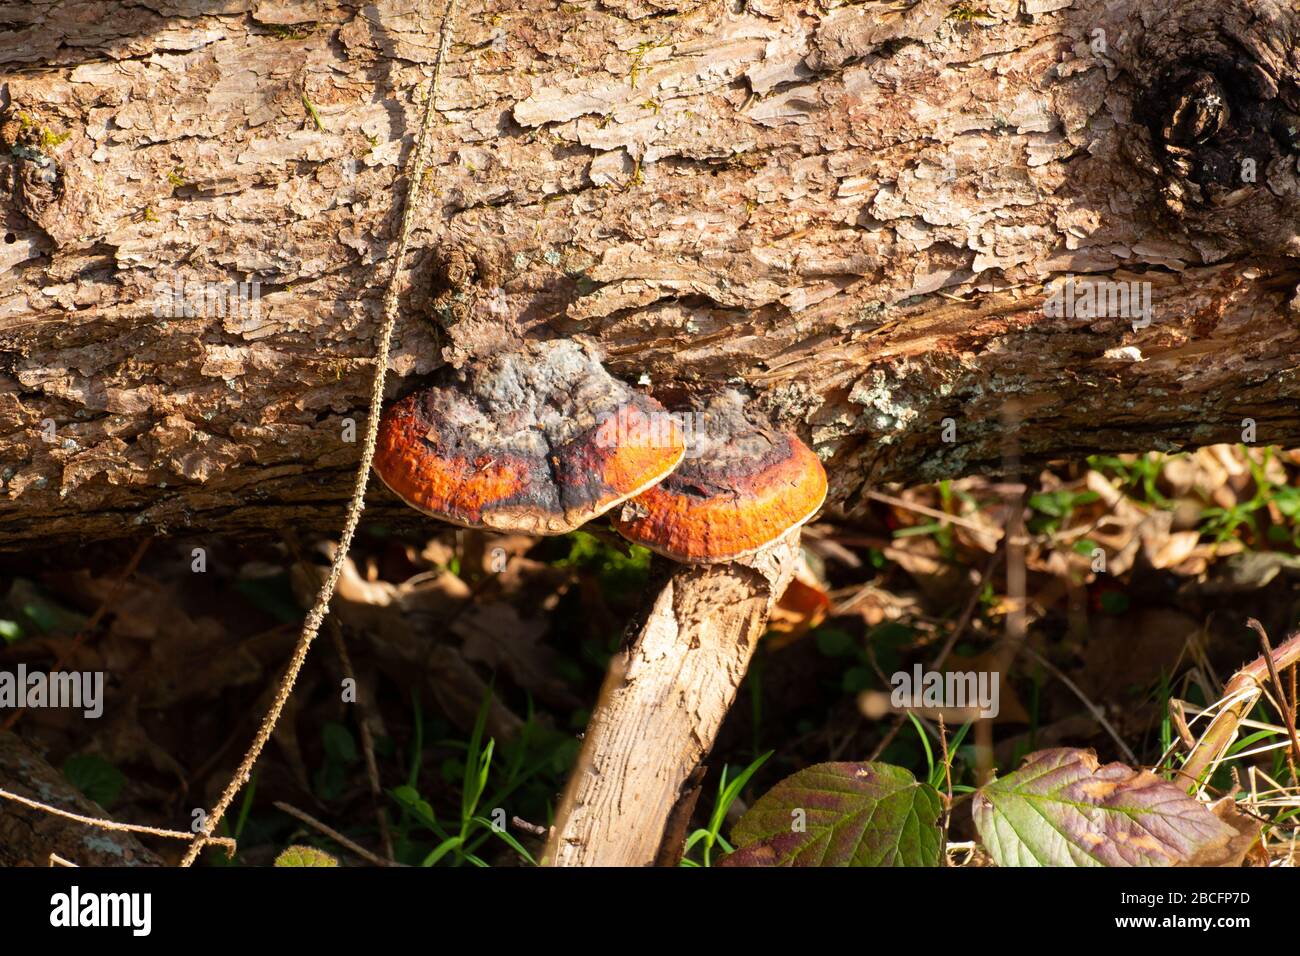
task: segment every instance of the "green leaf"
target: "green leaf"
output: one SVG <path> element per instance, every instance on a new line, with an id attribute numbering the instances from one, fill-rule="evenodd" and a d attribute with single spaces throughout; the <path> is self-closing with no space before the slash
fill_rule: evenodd
<path id="1" fill-rule="evenodd" d="M 842 630 L 834 628 L 819 628 L 814 633 L 819 652 L 825 657 L 852 657 L 857 655 L 860 650 L 859 643 L 853 636 Z"/>
<path id="2" fill-rule="evenodd" d="M 322 725 L 322 740 L 325 759 L 313 778 L 317 793 L 323 800 L 337 799 L 343 792 L 348 776 L 348 767 L 359 759 L 357 746 L 350 730 L 342 724 L 331 721 Z"/>
<path id="3" fill-rule="evenodd" d="M 936 790 L 919 782 L 905 769 L 884 763 L 841 763 L 816 764 L 785 779 L 755 803 L 733 829 L 732 838 L 738 849 L 721 862 L 726 866 L 938 866 L 942 853 L 942 833 L 937 823 L 942 804 Z"/>
<path id="4" fill-rule="evenodd" d="M 323 747 L 328 758 L 346 764 L 350 764 L 358 760 L 358 751 L 355 740 L 351 732 L 345 725 L 330 720 L 322 726 L 322 737 Z"/>
<path id="5" fill-rule="evenodd" d="M 927 733 L 920 721 L 912 712 L 907 711 L 906 714 L 916 730 L 921 742 L 927 758 L 927 774 L 929 779 L 933 780 L 935 768 L 934 754 L 928 739 Z"/>
<path id="6" fill-rule="evenodd" d="M 30 580 L 23 578 L 15 578 L 4 600 L 16 613 L 16 623 L 27 633 L 50 634 L 54 633 L 75 634 L 84 628 L 87 620 L 85 616 L 65 608 L 50 599 Z"/>
<path id="7" fill-rule="evenodd" d="M 338 859 L 322 850 L 310 846 L 296 845 L 289 847 L 277 856 L 274 862 L 274 867 L 339 867 Z"/>
<path id="8" fill-rule="evenodd" d="M 774 751 L 767 751 L 755 760 L 732 780 L 726 780 L 727 767 L 723 771 L 723 779 L 725 783 L 720 793 L 709 822 L 710 831 L 716 835 L 720 830 L 727 811 L 743 790 L 756 772 L 772 755 Z"/>
<path id="9" fill-rule="evenodd" d="M 1033 509 L 1053 517 L 1060 517 L 1065 515 L 1067 499 L 1063 499 L 1060 493 L 1045 492 L 1032 495 L 1029 500 L 1029 506 Z"/>
<path id="10" fill-rule="evenodd" d="M 473 816 L 486 784 L 492 756 L 494 741 L 489 740 L 485 749 L 483 745 L 483 738 L 493 697 L 489 686 L 480 705 L 469 743 L 462 784 L 462 827 L 466 824 Z"/>
<path id="11" fill-rule="evenodd" d="M 945 527 L 945 523 L 937 521 L 897 529 L 892 533 L 895 539 L 934 534 L 940 531 Z"/>
<path id="12" fill-rule="evenodd" d="M 1237 832 L 1180 787 L 1147 771 L 1137 771 L 1117 762 L 1100 767 L 1093 751 L 1058 747 L 1030 754 L 1021 769 L 982 788 L 973 799 L 973 819 L 986 848 L 999 866 L 1130 866 L 1221 865 Z"/>
<path id="13" fill-rule="evenodd" d="M 876 682 L 875 672 L 869 667 L 864 664 L 846 669 L 841 676 L 841 688 L 845 694 L 856 694 L 873 687 Z"/>
<path id="14" fill-rule="evenodd" d="M 302 609 L 295 598 L 288 574 L 279 573 L 267 576 L 240 578 L 236 580 L 234 586 L 236 590 L 258 609 L 281 623 L 294 624 L 301 622 L 303 617 Z"/>
<path id="15" fill-rule="evenodd" d="M 618 603 L 634 596 L 641 591 L 649 575 L 650 551 L 635 544 L 625 553 L 584 531 L 575 531 L 566 537 L 571 547 L 568 556 L 554 562 L 556 567 L 569 567 L 596 573 L 601 591 L 608 600 Z"/>
<path id="16" fill-rule="evenodd" d="M 107 809 L 115 803 L 125 783 L 125 776 L 116 768 L 99 756 L 86 754 L 69 757 L 64 763 L 62 769 L 64 775 L 72 784 L 88 798 Z"/>
<path id="17" fill-rule="evenodd" d="M 1281 732 L 1272 730 L 1261 730 L 1238 740 L 1229 747 L 1224 755 L 1225 759 L 1248 749 L 1256 743 L 1277 735 Z"/>
<path id="18" fill-rule="evenodd" d="M 1131 603 L 1128 595 L 1118 591 L 1102 591 L 1100 598 L 1100 604 L 1103 611 L 1109 614 L 1116 615 L 1122 614 L 1127 611 Z"/>
<path id="19" fill-rule="evenodd" d="M 402 785 L 389 791 L 392 797 L 423 824 L 435 830 L 440 826 L 431 805 L 423 799 L 416 789 L 409 785 Z"/>

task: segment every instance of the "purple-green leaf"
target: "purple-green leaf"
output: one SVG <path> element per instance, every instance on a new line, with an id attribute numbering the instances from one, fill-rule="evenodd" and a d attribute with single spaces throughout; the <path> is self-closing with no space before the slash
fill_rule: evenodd
<path id="1" fill-rule="evenodd" d="M 1059 747 L 1030 754 L 1020 769 L 985 786 L 974 796 L 973 818 L 986 849 L 999 866 L 1126 866 L 1237 865 L 1241 863 L 1240 834 L 1176 784 L 1116 762 L 1100 767 L 1093 751 Z"/>
<path id="2" fill-rule="evenodd" d="M 919 783 L 907 770 L 887 764 L 842 762 L 815 765 L 786 778 L 756 802 L 733 829 L 732 840 L 738 849 L 721 862 L 727 866 L 938 866 L 942 851 L 942 833 L 937 823 L 942 808 L 939 794 L 927 784 Z"/>

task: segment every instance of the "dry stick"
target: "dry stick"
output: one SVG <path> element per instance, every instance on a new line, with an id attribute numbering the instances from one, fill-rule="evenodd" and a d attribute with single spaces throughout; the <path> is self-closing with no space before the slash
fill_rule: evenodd
<path id="1" fill-rule="evenodd" d="M 536 836 L 546 836 L 548 832 L 546 827 L 540 826 L 527 821 L 516 815 L 512 817 L 512 822 L 516 827 Z"/>
<path id="2" fill-rule="evenodd" d="M 1029 655 L 1065 685 L 1084 705 L 1096 721 L 1111 737 L 1133 766 L 1138 764 L 1137 757 L 1106 718 L 1103 711 L 1066 675 L 1058 668 L 1027 644 L 1021 644 L 1018 651 Z"/>
<path id="3" fill-rule="evenodd" d="M 956 624 L 946 640 L 940 651 L 930 663 L 930 671 L 937 671 L 943 666 L 954 647 L 969 625 L 977 608 L 986 583 L 991 580 L 1004 555 L 1004 549 L 1000 547 L 989 556 L 977 582 Z"/>
<path id="4" fill-rule="evenodd" d="M 1294 665 L 1288 669 L 1289 679 L 1289 706 L 1292 724 L 1296 718 L 1297 707 L 1300 706 L 1300 698 L 1297 697 L 1297 667 Z"/>
<path id="5" fill-rule="evenodd" d="M 941 757 L 944 766 L 946 791 L 944 801 L 944 811 L 942 829 L 945 840 L 948 836 L 953 798 L 951 770 L 951 763 L 949 755 L 947 733 L 942 711 L 938 716 L 938 724 L 941 747 Z"/>
<path id="6" fill-rule="evenodd" d="M 1028 539 L 1024 515 L 1031 490 L 1020 480 L 1021 456 L 1019 428 L 1024 418 L 1024 407 L 1017 398 L 1003 403 L 1001 411 L 1002 437 L 1002 473 L 1005 498 L 1009 509 L 1004 526 L 1003 548 L 1005 565 L 1006 594 L 1010 605 L 1004 619 L 1004 636 L 994 649 L 993 666 L 998 673 L 1006 674 L 1019 649 L 1026 646 L 1028 629 L 1027 564 L 1026 555 Z M 993 779 L 993 726 L 991 720 L 977 720 L 974 726 L 976 781 L 982 785 Z"/>
<path id="7" fill-rule="evenodd" d="M 1258 699 L 1272 667 L 1279 670 L 1296 664 L 1300 659 L 1300 631 L 1296 631 L 1266 658 L 1262 656 L 1239 670 L 1225 686 L 1221 702 L 1226 705 L 1213 719 L 1189 755 L 1179 773 L 1187 778 L 1189 793 L 1200 789 L 1202 779 L 1219 761 L 1236 736 L 1239 725 Z"/>
<path id="8" fill-rule="evenodd" d="M 821 539 L 845 546 L 874 548 L 882 553 L 885 557 L 895 561 L 914 556 L 913 552 L 908 552 L 893 546 L 892 540 L 870 535 L 834 534 Z M 955 568 L 968 566 L 961 561 L 936 554 L 927 556 L 928 560 Z"/>
<path id="9" fill-rule="evenodd" d="M 1300 698 L 1297 697 L 1297 666 L 1294 665 L 1288 669 L 1290 686 L 1289 691 L 1289 698 L 1292 717 L 1294 723 L 1297 707 L 1300 703 Z"/>
<path id="10" fill-rule="evenodd" d="M 999 486 L 1016 502 L 1004 525 L 996 531 L 985 527 L 981 530 L 992 534 L 996 549 L 989 557 L 960 618 L 930 666 L 934 672 L 941 668 L 973 618 L 986 582 L 991 578 L 1000 562 L 1006 561 L 1006 587 L 1011 598 L 1024 597 L 1024 572 L 1023 511 L 1028 491 L 1020 481 L 1006 481 L 1005 476 L 1019 472 L 1019 446 L 1012 433 L 1002 443 L 1002 468 L 1004 479 Z M 976 772 L 981 781 L 992 777 L 993 735 L 988 721 L 975 721 Z M 1011 646 L 1010 656 L 1001 653 L 1007 666 L 1024 638 L 1024 606 L 1006 615 L 1006 636 L 1001 646 Z M 876 761 L 906 724 L 905 712 L 894 719 L 893 725 L 880 741 L 868 761 Z M 1002 427 L 1008 427 L 1008 423 L 1019 424 L 1018 407 L 1007 405 L 1002 408 Z M 877 492 L 867 492 L 867 497 L 902 507 L 914 507 L 905 501 Z M 964 522 L 973 529 L 980 529 L 978 524 Z M 935 511 L 936 516 L 945 516 L 945 511 Z"/>
<path id="11" fill-rule="evenodd" d="M 250 747 L 207 819 L 202 833 L 189 847 L 180 865 L 186 867 L 192 865 L 238 793 L 248 779 L 286 704 L 311 645 L 326 616 L 364 506 L 364 499 L 377 441 L 379 410 L 382 404 L 388 359 L 398 306 L 398 281 L 408 248 L 423 178 L 430 130 L 436 110 L 435 103 L 438 84 L 450 37 L 450 23 L 455 11 L 456 0 L 448 0 L 442 22 L 440 43 L 429 85 L 421 127 L 410 157 L 407 193 L 393 265 L 383 303 L 383 316 L 370 399 L 365 441 L 345 522 L 330 570 L 304 623 L 303 629 L 273 702 Z"/>
<path id="12" fill-rule="evenodd" d="M 100 829 L 123 832 L 129 832 L 176 839 L 191 840 L 195 835 L 190 832 L 164 829 L 134 824 L 127 824 L 71 812 L 0 788 L 0 797 L 49 814 L 82 823 Z M 231 838 L 213 837 L 210 841 L 233 849 L 235 844 Z"/>
<path id="13" fill-rule="evenodd" d="M 635 639 L 614 656 L 559 806 L 542 860 L 552 866 L 647 866 L 655 863 L 668 820 L 695 768 L 705 759 L 745 674 L 772 607 L 792 577 L 799 552 L 797 530 L 752 557 L 720 565 L 680 568 L 667 581 Z"/>
<path id="14" fill-rule="evenodd" d="M 321 821 L 301 810 L 287 803 L 280 801 L 274 801 L 273 806 L 303 822 L 367 862 L 379 867 L 399 866 L 395 862 L 382 858 L 348 838 Z"/>
<path id="15" fill-rule="evenodd" d="M 1003 556 L 1003 547 L 1000 543 L 998 547 L 989 557 L 974 587 L 962 612 L 940 651 L 928 666 L 931 671 L 937 671 L 942 667 L 950 653 L 971 622 L 985 585 L 992 577 Z M 906 713 L 897 716 L 889 730 L 878 744 L 869 758 L 869 762 L 877 760 L 901 730 L 906 721 Z"/>
<path id="16" fill-rule="evenodd" d="M 359 683 L 353 668 L 342 630 L 336 617 L 327 618 L 332 640 L 336 648 L 345 678 L 350 679 L 357 690 L 358 724 L 369 786 L 375 810 L 381 838 L 387 860 L 394 861 L 395 855 L 374 748 L 374 738 L 370 727 L 367 702 L 362 699 Z"/>
<path id="17" fill-rule="evenodd" d="M 876 491 L 870 490 L 865 493 L 865 497 L 893 506 L 934 518 L 945 524 L 957 525 L 977 534 L 993 537 L 995 543 L 1003 537 L 1004 531 L 983 526 L 971 520 L 936 509 Z"/>
<path id="18" fill-rule="evenodd" d="M 345 679 L 350 680 L 357 693 L 358 724 L 367 776 L 381 839 L 387 859 L 391 861 L 395 859 L 394 849 L 375 755 L 373 734 L 369 725 L 367 701 L 362 698 L 360 685 L 353 667 L 342 628 L 336 616 L 327 617 L 325 621 L 340 661 L 340 666 Z M 285 539 L 297 563 L 308 570 L 312 567 L 305 558 L 296 534 L 291 529 L 285 532 Z"/>
<path id="19" fill-rule="evenodd" d="M 1281 712 L 1289 734 L 1292 747 L 1290 765 L 1293 778 L 1295 778 L 1297 762 L 1300 762 L 1300 741 L 1297 737 L 1292 705 L 1288 700 L 1273 658 L 1273 651 L 1268 636 L 1261 623 L 1253 618 L 1248 618 L 1247 625 L 1256 631 L 1260 638 L 1264 659 L 1267 665 L 1270 679 L 1277 690 L 1279 699 L 1278 707 Z"/>

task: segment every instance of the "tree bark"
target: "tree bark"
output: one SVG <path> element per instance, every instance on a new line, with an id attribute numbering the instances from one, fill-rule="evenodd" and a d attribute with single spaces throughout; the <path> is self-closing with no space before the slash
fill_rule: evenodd
<path id="1" fill-rule="evenodd" d="M 613 372 L 658 388 L 744 383 L 780 422 L 796 426 L 829 465 L 832 508 L 852 514 L 868 484 L 926 480 L 997 466 L 1000 404 L 1013 395 L 1028 412 L 1018 438 L 1026 459 L 1240 440 L 1248 418 L 1258 442 L 1300 443 L 1296 142 L 1300 139 L 1298 14 L 1280 0 L 1001 0 L 979 5 L 676 0 L 480 1 L 461 5 L 440 97 L 435 163 L 393 364 L 399 391 L 434 369 L 531 336 L 585 335 L 603 347 Z M 26 0 L 0 6 L 0 547 L 134 534 L 338 525 L 362 426 L 401 162 L 416 129 L 417 95 L 435 54 L 441 4 L 331 0 Z M 1045 282 L 1068 275 L 1151 283 L 1153 320 L 1045 313 Z M 173 309 L 176 287 L 190 290 L 191 308 Z M 241 301 L 225 284 L 257 281 Z"/>
<path id="2" fill-rule="evenodd" d="M 159 866 L 163 861 L 129 832 L 92 828 L 86 824 L 0 798 L 0 866 L 51 866 L 51 852 L 79 866 Z M 110 819 L 103 809 L 76 790 L 63 775 L 15 735 L 7 731 L 0 731 L 0 784 L 20 796 L 82 816 Z"/>

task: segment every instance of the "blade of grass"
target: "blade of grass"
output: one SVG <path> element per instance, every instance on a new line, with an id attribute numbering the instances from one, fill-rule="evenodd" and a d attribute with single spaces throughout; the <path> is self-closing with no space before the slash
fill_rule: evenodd
<path id="1" fill-rule="evenodd" d="M 452 850 L 460 846 L 461 842 L 461 837 L 457 835 L 448 838 L 441 843 L 432 851 L 427 855 L 421 865 L 426 867 L 430 867 L 434 865 L 444 856 Z"/>
<path id="2" fill-rule="evenodd" d="M 927 780 L 933 779 L 935 767 L 934 756 L 933 751 L 924 727 L 916 716 L 909 711 L 907 716 L 915 728 L 925 751 L 927 762 Z"/>
<path id="3" fill-rule="evenodd" d="M 536 866 L 536 861 L 523 845 L 512 835 L 505 830 L 497 828 L 491 821 L 483 817 L 479 816 L 474 818 L 475 822 L 487 828 L 487 831 L 496 836 L 509 846 L 527 862 L 531 865 Z"/>

